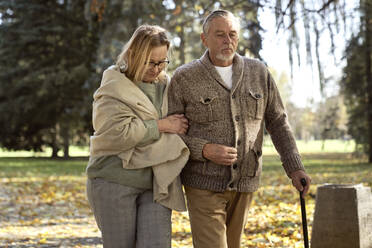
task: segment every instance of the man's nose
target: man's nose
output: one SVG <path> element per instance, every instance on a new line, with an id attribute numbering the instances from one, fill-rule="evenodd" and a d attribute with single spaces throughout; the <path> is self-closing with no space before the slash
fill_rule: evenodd
<path id="1" fill-rule="evenodd" d="M 225 35 L 224 39 L 224 43 L 228 44 L 232 42 L 232 40 L 229 35 Z"/>

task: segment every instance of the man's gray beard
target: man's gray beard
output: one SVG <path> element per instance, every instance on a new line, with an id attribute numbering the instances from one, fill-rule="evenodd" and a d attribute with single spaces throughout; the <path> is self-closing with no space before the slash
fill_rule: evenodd
<path id="1" fill-rule="evenodd" d="M 234 53 L 230 55 L 229 55 L 217 54 L 216 58 L 223 61 L 229 61 L 233 59 L 234 55 Z"/>

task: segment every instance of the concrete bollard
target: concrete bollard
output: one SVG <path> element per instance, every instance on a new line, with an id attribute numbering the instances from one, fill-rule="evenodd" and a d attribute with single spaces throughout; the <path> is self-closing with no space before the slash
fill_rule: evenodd
<path id="1" fill-rule="evenodd" d="M 314 248 L 372 248 L 372 198 L 371 189 L 360 184 L 356 185 L 344 185 L 326 184 L 317 188 L 316 203 L 312 230 L 311 247 Z"/>

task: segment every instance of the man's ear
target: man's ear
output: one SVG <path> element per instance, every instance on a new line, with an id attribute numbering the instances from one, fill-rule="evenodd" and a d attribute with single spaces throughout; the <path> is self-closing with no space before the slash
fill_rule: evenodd
<path id="1" fill-rule="evenodd" d="M 201 38 L 201 40 L 204 46 L 207 47 L 208 47 L 207 44 L 206 39 L 207 39 L 203 31 L 200 36 Z"/>

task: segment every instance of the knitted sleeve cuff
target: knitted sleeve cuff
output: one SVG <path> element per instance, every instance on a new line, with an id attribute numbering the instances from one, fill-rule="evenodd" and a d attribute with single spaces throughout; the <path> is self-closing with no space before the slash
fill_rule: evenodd
<path id="1" fill-rule="evenodd" d="M 160 135 L 160 132 L 159 132 L 156 120 L 147 120 L 143 121 L 144 124 L 146 129 L 146 133 L 144 137 L 138 145 L 144 145 L 152 142 L 159 139 Z"/>
<path id="2" fill-rule="evenodd" d="M 184 140 L 190 151 L 190 158 L 193 160 L 201 161 L 203 162 L 207 160 L 203 157 L 203 148 L 205 144 L 210 143 L 210 141 L 198 138 L 193 137 L 183 136 Z"/>
<path id="3" fill-rule="evenodd" d="M 282 160 L 283 166 L 288 177 L 290 177 L 290 174 L 295 171 L 300 170 L 306 171 L 302 163 L 301 158 L 299 154 L 294 154 L 281 159 Z"/>

